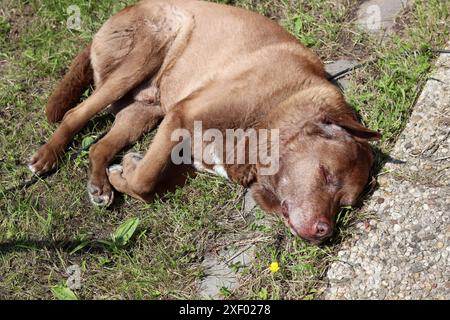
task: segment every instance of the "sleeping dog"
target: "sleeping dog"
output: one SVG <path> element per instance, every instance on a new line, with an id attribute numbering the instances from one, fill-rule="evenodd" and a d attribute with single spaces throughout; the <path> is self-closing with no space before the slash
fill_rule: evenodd
<path id="1" fill-rule="evenodd" d="M 29 167 L 35 173 L 41 175 L 55 168 L 57 161 L 76 133 L 84 127 L 91 118 L 108 108 L 117 115 L 109 133 L 91 148 L 88 190 L 91 201 L 97 205 L 109 206 L 113 200 L 114 189 L 145 201 L 150 201 L 167 165 L 172 162 L 183 139 L 183 150 L 178 156 L 192 161 L 197 170 L 214 172 L 251 189 L 254 198 L 262 209 L 279 215 L 294 234 L 315 243 L 320 243 L 332 235 L 335 215 L 340 206 L 353 204 L 366 185 L 373 159 L 368 140 L 380 138 L 380 133 L 369 130 L 361 124 L 339 90 L 327 81 L 323 66 L 317 56 L 276 23 L 258 14 L 234 7 L 193 0 L 146 0 L 120 11 L 104 24 L 87 47 L 78 54 L 64 78 L 49 99 L 45 114 L 50 122 L 62 121 L 57 130 L 32 158 Z M 120 164 L 107 168 L 115 155 L 127 145 L 134 142 L 159 124 L 158 130 L 145 156 L 129 152 Z M 270 170 L 254 147 L 266 149 L 271 155 L 276 154 L 276 170 Z M 202 130 L 213 130 L 215 139 L 195 139 L 198 123 Z M 96 90 L 84 101 L 77 105 L 81 95 L 92 82 Z M 238 145 L 244 146 L 244 161 L 228 151 L 235 151 Z M 249 132 L 257 132 L 268 131 L 264 138 L 258 134 L 254 135 L 256 142 L 251 147 Z M 229 130 L 240 130 L 246 134 L 235 139 L 228 136 Z"/>

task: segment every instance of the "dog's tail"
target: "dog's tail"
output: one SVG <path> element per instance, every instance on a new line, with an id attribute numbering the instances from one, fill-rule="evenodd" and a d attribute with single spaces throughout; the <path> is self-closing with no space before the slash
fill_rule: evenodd
<path id="1" fill-rule="evenodd" d="M 67 111 L 76 106 L 85 90 L 87 89 L 89 85 L 93 83 L 93 69 L 92 69 L 90 56 L 91 50 L 91 44 L 90 44 L 78 54 L 72 63 L 69 70 L 52 94 L 49 99 L 46 108 L 46 115 L 49 122 L 58 122 L 63 118 Z"/>

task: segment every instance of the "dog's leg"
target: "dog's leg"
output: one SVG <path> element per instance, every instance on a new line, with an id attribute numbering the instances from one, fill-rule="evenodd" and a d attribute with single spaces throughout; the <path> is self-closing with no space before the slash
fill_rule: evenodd
<path id="1" fill-rule="evenodd" d="M 108 173 L 109 181 L 117 191 L 128 194 L 134 197 L 145 201 L 150 199 L 160 176 L 164 169 L 171 159 L 170 158 L 173 149 L 180 141 L 171 141 L 171 136 L 174 130 L 182 128 L 185 120 L 182 113 L 178 108 L 174 108 L 165 116 L 159 127 L 154 139 L 143 159 L 132 153 L 127 154 L 124 158 L 121 166 L 113 166 L 108 169 Z"/>
<path id="2" fill-rule="evenodd" d="M 43 174 L 56 167 L 56 163 L 58 158 L 63 152 L 68 144 L 76 133 L 83 128 L 90 119 L 109 105 L 118 100 L 158 70 L 162 63 L 164 54 L 160 47 L 154 47 L 151 43 L 151 39 L 144 39 L 145 32 L 141 35 L 137 30 L 135 35 L 138 39 L 128 55 L 126 55 L 116 69 L 112 71 L 102 84 L 90 97 L 75 108 L 68 111 L 57 130 L 45 145 L 41 147 L 31 159 L 29 166 L 32 171 L 37 174 Z"/>
<path id="3" fill-rule="evenodd" d="M 146 201 L 151 200 L 156 187 L 162 174 L 171 161 L 171 156 L 174 149 L 180 142 L 177 138 L 172 140 L 172 135 L 176 129 L 182 129 L 186 130 L 192 134 L 194 129 L 194 121 L 200 121 L 205 125 L 202 129 L 206 130 L 210 128 L 231 128 L 234 124 L 232 117 L 229 122 L 218 115 L 217 110 L 224 110 L 220 106 L 229 100 L 219 101 L 212 99 L 221 88 L 218 84 L 217 86 L 211 86 L 196 94 L 181 101 L 168 112 L 161 123 L 151 145 L 143 158 L 132 153 L 126 155 L 123 159 L 121 166 L 113 166 L 108 169 L 108 177 L 111 184 L 117 191 L 131 195 L 133 197 Z"/>
<path id="4" fill-rule="evenodd" d="M 29 166 L 32 171 L 37 174 L 43 174 L 56 167 L 56 161 L 76 133 L 83 128 L 90 119 L 109 105 L 120 99 L 133 89 L 156 73 L 163 63 L 167 46 L 171 46 L 169 41 L 160 35 L 155 35 L 153 31 L 145 25 L 133 25 L 137 19 L 128 21 L 128 24 L 120 25 L 115 29 L 111 27 L 100 30 L 94 39 L 92 46 L 93 50 L 107 43 L 111 54 L 117 49 L 117 56 L 111 62 L 113 68 L 102 81 L 98 81 L 99 86 L 90 97 L 75 108 L 67 112 L 57 130 L 45 145 L 41 147 L 31 159 Z M 126 51 L 118 49 L 124 45 L 124 40 L 116 35 L 127 28 L 133 30 L 133 34 L 126 33 L 126 39 L 130 44 Z M 117 18 L 124 19 L 126 15 L 137 14 L 132 7 Z M 95 62 L 93 62 L 94 72 L 96 69 Z M 133 41 L 127 40 L 130 36 Z"/>
<path id="5" fill-rule="evenodd" d="M 94 205 L 103 206 L 109 206 L 113 200 L 113 192 L 106 173 L 106 168 L 117 153 L 126 146 L 133 143 L 146 132 L 154 128 L 164 115 L 159 105 L 149 105 L 139 101 L 135 101 L 117 113 L 113 126 L 106 136 L 97 143 L 91 147 L 89 155 L 90 163 L 90 178 L 88 184 L 88 189 L 90 200 Z"/>

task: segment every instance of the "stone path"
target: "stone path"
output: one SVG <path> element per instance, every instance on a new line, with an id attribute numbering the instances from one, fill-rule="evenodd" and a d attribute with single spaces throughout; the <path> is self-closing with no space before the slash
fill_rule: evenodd
<path id="1" fill-rule="evenodd" d="M 450 108 L 450 54 L 442 55 L 437 62 L 437 70 L 430 77 L 415 107 L 409 122 L 396 144 L 391 156 L 394 160 L 387 164 L 378 180 L 380 187 L 372 196 L 364 210 L 374 213 L 375 218 L 366 223 L 357 224 L 355 235 L 343 243 L 336 262 L 332 263 L 327 274 L 329 285 L 322 298 L 327 299 L 450 299 Z"/>
<path id="2" fill-rule="evenodd" d="M 216 252 L 209 252 L 205 257 L 202 264 L 205 276 L 198 286 L 198 291 L 201 297 L 208 298 L 218 299 L 223 297 L 221 290 L 224 287 L 231 291 L 235 290 L 239 285 L 239 278 L 243 267 L 248 266 L 255 258 L 255 250 L 257 241 L 263 241 L 265 237 L 261 238 L 261 235 L 256 233 L 254 234 L 246 233 L 242 239 L 229 239 L 227 240 L 235 245 L 227 246 Z M 256 207 L 256 203 L 253 199 L 249 190 L 247 190 L 244 197 L 243 214 L 246 220 L 250 221 L 254 220 L 253 211 Z M 261 223 L 269 223 L 266 221 L 261 221 Z"/>
<path id="3" fill-rule="evenodd" d="M 254 245 L 250 245 L 240 250 L 236 248 L 223 250 L 215 254 L 213 253 L 209 253 L 202 262 L 206 277 L 201 282 L 198 289 L 202 297 L 218 299 L 221 298 L 221 288 L 224 287 L 231 291 L 237 288 L 239 285 L 240 268 L 247 266 L 255 259 Z M 232 267 L 236 265 L 236 269 Z"/>
<path id="4" fill-rule="evenodd" d="M 357 65 L 359 62 L 355 60 L 343 59 L 339 60 L 333 62 L 325 63 L 325 68 L 326 72 L 330 75 L 335 75 L 342 71 L 353 67 Z M 348 78 L 351 74 L 351 72 L 348 72 L 348 73 L 334 79 L 334 83 L 340 87 L 342 91 L 343 91 L 347 90 L 350 84 L 350 80 Z"/>
<path id="5" fill-rule="evenodd" d="M 395 19 L 411 4 L 412 0 L 370 0 L 362 3 L 357 14 L 357 24 L 368 31 L 374 33 L 384 33 L 388 35 L 394 32 L 393 28 L 395 24 Z"/>
<path id="6" fill-rule="evenodd" d="M 211 249 L 205 256 L 202 265 L 205 276 L 199 283 L 197 289 L 200 297 L 205 298 L 222 299 L 224 296 L 221 290 L 223 287 L 230 291 L 236 290 L 241 285 L 240 278 L 246 267 L 256 260 L 256 248 L 259 243 L 266 243 L 273 238 L 263 232 L 246 230 L 245 233 L 227 234 L 221 239 L 216 239 L 216 242 Z M 251 195 L 251 191 L 247 189 L 243 198 L 243 209 L 241 213 L 242 217 L 248 225 L 254 224 L 256 226 L 272 227 L 275 222 L 278 218 L 273 215 L 268 215 L 258 218 L 256 212 L 258 207 Z"/>
<path id="7" fill-rule="evenodd" d="M 361 4 L 357 12 L 356 24 L 361 28 L 370 33 L 381 36 L 383 38 L 391 35 L 395 32 L 394 28 L 396 19 L 404 13 L 407 8 L 411 5 L 412 0 L 369 0 L 361 3 Z M 334 75 L 343 70 L 353 67 L 359 63 L 357 60 L 341 59 L 340 60 L 328 62 L 325 63 L 325 69 L 330 75 Z M 350 72 L 335 79 L 335 84 L 339 86 L 344 92 L 348 87 L 350 82 L 349 82 L 348 77 L 352 74 Z"/>

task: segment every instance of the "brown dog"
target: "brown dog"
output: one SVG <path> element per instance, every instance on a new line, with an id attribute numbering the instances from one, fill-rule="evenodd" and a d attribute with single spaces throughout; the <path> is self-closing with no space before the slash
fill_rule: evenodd
<path id="1" fill-rule="evenodd" d="M 107 21 L 94 37 L 93 42 L 76 57 L 68 73 L 50 98 L 46 111 L 49 122 L 63 120 L 53 136 L 31 159 L 30 169 L 37 174 L 42 174 L 54 168 L 58 158 L 76 133 L 95 115 L 109 106 L 118 115 L 109 133 L 90 149 L 90 178 L 88 189 L 93 204 L 108 205 L 113 201 L 113 189 L 143 200 L 149 200 L 179 141 L 171 137 L 176 129 L 184 129 L 184 134 L 194 134 L 194 121 L 201 121 L 202 129 L 214 129 L 224 135 L 227 129 L 279 129 L 279 170 L 269 175 L 261 173 L 266 166 L 259 162 L 232 163 L 221 161 L 206 161 L 201 155 L 192 157 L 197 168 L 219 173 L 245 186 L 250 186 L 255 200 L 266 211 L 278 213 L 294 233 L 317 244 L 332 235 L 335 214 L 340 206 L 353 204 L 367 182 L 372 161 L 371 150 L 367 141 L 381 136 L 361 125 L 337 88 L 326 80 L 323 66 L 317 56 L 274 22 L 257 14 L 237 8 L 206 2 L 186 0 L 147 0 L 123 10 Z M 134 154 L 125 155 L 122 165 L 106 168 L 115 155 L 125 146 L 135 141 L 145 132 L 157 126 L 161 120 L 158 131 L 144 158 Z M 92 80 L 97 88 L 90 97 L 71 110 Z M 275 135 L 271 134 L 265 147 L 271 150 Z M 267 142 L 257 140 L 260 147 Z M 252 153 L 246 142 L 246 152 Z M 205 148 L 210 144 L 203 141 Z"/>

